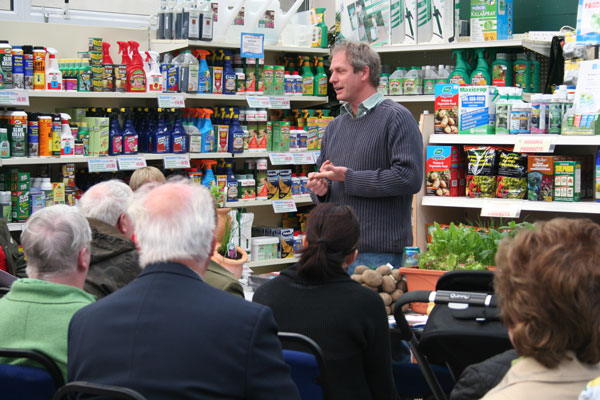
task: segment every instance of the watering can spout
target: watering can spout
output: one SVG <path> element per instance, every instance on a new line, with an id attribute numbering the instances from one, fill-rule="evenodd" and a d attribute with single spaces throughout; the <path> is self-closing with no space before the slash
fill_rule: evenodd
<path id="1" fill-rule="evenodd" d="M 296 0 L 296 1 L 288 11 L 288 12 L 282 15 L 280 20 L 280 24 L 278 28 L 280 32 L 282 31 L 284 27 L 288 24 L 291 19 L 296 13 L 299 8 L 302 4 L 304 0 Z"/>

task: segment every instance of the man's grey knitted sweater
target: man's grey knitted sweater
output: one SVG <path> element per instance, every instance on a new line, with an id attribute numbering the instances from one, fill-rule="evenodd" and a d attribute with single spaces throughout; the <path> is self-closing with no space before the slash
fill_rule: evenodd
<path id="1" fill-rule="evenodd" d="M 390 100 L 386 99 L 359 118 L 354 118 L 348 113 L 342 114 L 329 124 L 322 139 L 321 154 L 317 163 L 318 168 L 324 161 L 329 160 L 336 166 L 343 166 L 348 168 L 345 181 L 332 181 L 327 195 L 316 199 L 321 202 L 327 201 L 351 206 L 361 222 L 359 252 L 385 252 L 402 253 L 403 247 L 412 245 L 411 213 L 412 195 L 420 190 L 423 179 L 423 151 L 422 138 L 416 121 L 406 108 Z"/>

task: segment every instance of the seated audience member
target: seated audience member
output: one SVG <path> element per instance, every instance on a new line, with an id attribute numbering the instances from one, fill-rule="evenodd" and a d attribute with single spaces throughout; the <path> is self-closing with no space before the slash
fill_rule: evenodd
<path id="1" fill-rule="evenodd" d="M 20 279 L 14 282 L 9 293 L 0 300 L 0 347 L 40 350 L 55 361 L 66 379 L 67 355 L 67 335 L 69 323 L 74 313 L 84 306 L 94 302 L 94 297 L 82 290 L 89 266 L 91 233 L 88 223 L 76 208 L 63 205 L 56 205 L 36 211 L 26 223 L 21 236 L 22 243 L 27 262 L 27 273 L 29 278 Z M 4 359 L 0 357 L 0 363 L 23 364 L 30 365 L 27 360 Z"/>
<path id="2" fill-rule="evenodd" d="M 4 220 L 0 220 L 0 269 L 13 275 L 20 278 L 24 278 L 27 277 L 26 270 L 26 263 L 24 259 L 23 253 L 18 250 L 18 245 L 12 237 L 6 222 Z"/>
<path id="3" fill-rule="evenodd" d="M 133 191 L 124 182 L 117 180 L 109 180 L 95 185 L 88 189 L 79 201 L 79 208 L 82 214 L 88 219 L 92 232 L 91 257 L 90 266 L 84 289 L 98 298 L 102 298 L 124 286 L 136 278 L 141 270 L 139 263 L 139 255 L 134 242 L 131 240 L 134 230 L 133 223 L 127 213 L 127 209 L 133 198 Z"/>
<path id="4" fill-rule="evenodd" d="M 575 399 L 590 380 L 600 375 L 600 266 L 600 226 L 588 219 L 573 219 L 558 218 L 537 224 L 534 230 L 522 230 L 512 239 L 505 239 L 500 242 L 496 259 L 497 268 L 494 284 L 503 318 L 514 346 L 521 358 L 515 361 L 500 383 L 483 397 L 487 400 L 506 399 Z"/>
<path id="5" fill-rule="evenodd" d="M 351 207 L 330 203 L 316 205 L 309 215 L 306 230 L 306 236 L 299 263 L 281 272 L 279 276 L 259 287 L 253 297 L 253 301 L 267 305 L 272 309 L 280 331 L 299 333 L 308 336 L 317 342 L 324 353 L 333 399 L 393 399 L 396 395 L 392 372 L 390 338 L 387 314 L 382 299 L 378 294 L 354 281 L 346 274 L 346 268 L 355 260 L 359 238 L 359 223 Z"/>
<path id="6" fill-rule="evenodd" d="M 297 389 L 289 374 L 289 369 L 283 359 L 275 322 L 269 308 L 248 302 L 207 285 L 202 278 L 214 248 L 215 213 L 210 192 L 194 182 L 168 182 L 153 188 L 143 188 L 136 192 L 130 211 L 135 223 L 143 270 L 137 279 L 118 291 L 83 309 L 74 316 L 69 329 L 68 375 L 70 381 L 84 381 L 129 387 L 152 399 L 299 399 Z"/>
<path id="7" fill-rule="evenodd" d="M 140 168 L 134 171 L 130 178 L 129 184 L 132 190 L 135 191 L 145 184 L 151 182 L 164 183 L 166 179 L 164 175 L 158 168 L 151 166 Z"/>
<path id="8" fill-rule="evenodd" d="M 204 275 L 203 278 L 208 284 L 216 288 L 240 297 L 245 298 L 242 286 L 232 273 L 228 270 L 212 260 L 210 260 Z"/>

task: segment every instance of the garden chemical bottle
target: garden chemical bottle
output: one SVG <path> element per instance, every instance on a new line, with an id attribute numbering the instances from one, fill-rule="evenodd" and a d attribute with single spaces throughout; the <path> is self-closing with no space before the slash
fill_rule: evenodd
<path id="1" fill-rule="evenodd" d="M 437 75 L 438 77 L 436 81 L 437 84 L 447 84 L 450 73 L 450 71 L 446 69 L 444 65 L 440 65 L 438 66 Z"/>
<path id="2" fill-rule="evenodd" d="M 512 86 L 513 82 L 513 75 L 512 62 L 509 61 L 509 55 L 505 53 L 497 53 L 496 59 L 492 64 L 492 85 L 499 87 Z"/>
<path id="3" fill-rule="evenodd" d="M 89 64 L 89 59 L 82 59 L 79 69 L 78 75 L 77 80 L 78 78 L 78 84 L 77 82 L 79 92 L 90 92 L 91 88 L 91 68 Z"/>
<path id="4" fill-rule="evenodd" d="M 0 89 L 11 89 L 13 86 L 13 79 L 12 56 L 12 48 L 7 40 L 0 40 Z"/>
<path id="5" fill-rule="evenodd" d="M 167 0 L 160 0 L 159 9 L 157 13 L 158 20 L 157 39 L 165 39 L 165 16 L 167 8 Z"/>
<path id="6" fill-rule="evenodd" d="M 27 157 L 27 129 L 28 125 L 27 118 L 27 113 L 23 110 L 15 110 L 10 113 L 8 123 L 8 137 L 10 144 L 10 153 L 12 157 Z"/>
<path id="7" fill-rule="evenodd" d="M 33 46 L 29 45 L 23 45 L 24 59 L 24 88 L 28 90 L 33 90 Z"/>
<path id="8" fill-rule="evenodd" d="M 34 90 L 45 90 L 45 65 L 46 51 L 44 47 L 40 46 L 35 46 L 33 50 L 33 69 L 34 77 L 33 86 Z"/>
<path id="9" fill-rule="evenodd" d="M 194 56 L 197 57 L 199 63 L 198 86 L 198 93 L 211 93 L 211 76 L 209 68 L 207 63 L 206 56 L 210 54 L 208 50 L 194 50 Z"/>
<path id="10" fill-rule="evenodd" d="M 72 134 L 68 119 L 65 118 L 68 114 L 61 114 L 62 120 L 61 146 L 61 156 L 73 156 L 74 154 L 75 139 Z"/>
<path id="11" fill-rule="evenodd" d="M 327 96 L 327 88 L 328 80 L 327 75 L 324 68 L 323 61 L 323 57 L 315 57 L 316 69 L 316 73 L 314 76 L 314 91 L 313 96 Z"/>
<path id="12" fill-rule="evenodd" d="M 529 53 L 529 58 L 531 69 L 530 74 L 531 72 L 529 92 L 534 93 L 540 93 L 540 64 L 537 60 L 535 54 Z M 14 59 L 13 64 L 14 66 Z"/>
<path id="13" fill-rule="evenodd" d="M 46 208 L 51 206 L 54 205 L 53 192 L 53 186 L 51 182 L 49 177 L 44 177 L 43 179 L 42 177 L 41 189 L 44 194 Z"/>
<path id="14" fill-rule="evenodd" d="M 127 68 L 127 92 L 146 92 L 146 75 L 144 69 L 144 65 L 143 60 L 139 52 L 139 43 L 135 41 L 129 41 L 128 43 L 131 50 L 132 55 L 131 64 Z"/>
<path id="15" fill-rule="evenodd" d="M 311 69 L 309 59 L 308 57 L 303 57 L 302 76 L 302 95 L 307 96 L 312 96 L 314 92 L 314 75 Z"/>
<path id="16" fill-rule="evenodd" d="M 24 80 L 25 76 L 24 63 L 24 52 L 21 46 L 12 46 L 12 64 L 13 86 L 14 89 L 25 89 L 25 84 Z"/>
<path id="17" fill-rule="evenodd" d="M 201 129 L 202 137 L 202 152 L 207 153 L 212 152 L 216 152 L 216 139 L 213 124 L 211 120 L 211 116 L 213 113 L 213 109 L 202 109 L 203 112 L 204 124 Z"/>
<path id="18" fill-rule="evenodd" d="M 190 50 L 185 50 L 177 56 L 173 61 L 174 64 L 180 64 L 179 71 L 180 82 L 179 86 L 181 92 L 190 93 L 198 93 L 199 73 L 199 61 L 192 55 Z"/>
<path id="19" fill-rule="evenodd" d="M 175 119 L 173 128 L 171 132 L 171 151 L 178 154 L 187 153 L 189 148 L 189 140 L 188 135 L 182 123 L 182 119 L 181 110 L 177 110 L 177 113 L 173 108 L 171 112 L 174 112 Z"/>
<path id="20" fill-rule="evenodd" d="M 231 121 L 229 127 L 228 148 L 228 152 L 233 153 L 242 153 L 244 150 L 244 132 L 240 125 L 239 118 L 239 109 L 235 108 L 229 108 Z"/>
<path id="21" fill-rule="evenodd" d="M 49 55 L 48 63 L 45 74 L 46 74 L 45 80 L 46 82 L 46 90 L 62 90 L 62 74 L 58 67 L 58 63 L 56 57 L 57 51 L 52 48 L 46 48 Z"/>
<path id="22" fill-rule="evenodd" d="M 163 109 L 159 108 L 157 110 L 158 114 L 157 125 L 152 135 L 151 144 L 151 153 L 170 153 L 169 143 L 170 145 L 170 134 L 169 129 L 165 120 L 165 115 Z"/>
<path id="23" fill-rule="evenodd" d="M 202 2 L 199 8 L 201 17 L 200 18 L 201 25 L 200 34 L 200 40 L 207 41 L 213 41 L 213 33 L 214 27 L 213 23 L 214 15 L 211 5 L 211 2 L 206 0 L 201 0 Z"/>
<path id="24" fill-rule="evenodd" d="M 420 67 L 413 66 L 407 73 L 404 78 L 403 82 L 404 86 L 404 95 L 417 95 L 422 94 L 423 88 L 423 80 L 421 74 Z"/>
<path id="25" fill-rule="evenodd" d="M 184 109 L 184 126 L 185 130 L 188 135 L 188 148 L 190 153 L 202 153 L 202 135 L 200 129 L 204 124 L 204 119 L 200 119 L 199 116 L 201 113 L 200 109 Z M 187 117 L 187 123 L 186 120 L 186 115 Z"/>
<path id="26" fill-rule="evenodd" d="M 62 124 L 61 126 L 62 120 L 60 114 L 52 114 L 52 137 L 49 146 L 49 148 L 53 157 L 60 157 L 61 149 L 60 151 L 61 146 Z"/>
<path id="27" fill-rule="evenodd" d="M 402 68 L 403 67 L 397 67 L 395 71 L 391 75 L 389 78 L 389 95 L 393 96 L 403 95 L 403 78 L 404 74 Z"/>
<path id="28" fill-rule="evenodd" d="M 201 160 L 202 166 L 204 169 L 204 175 L 202 179 L 201 184 L 208 188 L 212 186 L 216 186 L 217 184 L 214 174 L 213 167 L 217 164 L 217 160 Z"/>
<path id="29" fill-rule="evenodd" d="M 162 93 L 163 89 L 163 76 L 161 72 L 157 61 L 159 56 L 158 52 L 152 51 L 146 51 L 146 62 L 149 62 L 150 67 L 146 74 L 147 92 Z"/>
<path id="30" fill-rule="evenodd" d="M 529 61 L 524 53 L 520 53 L 517 57 L 513 64 L 513 78 L 514 86 L 522 88 L 524 92 L 530 92 L 531 82 L 531 65 Z"/>
<path id="31" fill-rule="evenodd" d="M 453 84 L 466 85 L 470 84 L 470 76 L 469 76 L 467 64 L 463 58 L 462 50 L 454 50 L 452 54 L 454 56 L 456 56 L 456 66 L 454 70 L 450 74 L 448 79 L 448 83 Z"/>
<path id="32" fill-rule="evenodd" d="M 233 69 L 232 64 L 231 55 L 231 51 L 225 49 L 224 54 L 223 77 L 224 84 L 223 85 L 223 94 L 233 95 L 236 94 L 236 75 Z"/>
<path id="33" fill-rule="evenodd" d="M 8 139 L 8 135 L 7 130 L 6 128 L 0 128 L 0 158 L 10 158 L 10 143 Z"/>
<path id="34" fill-rule="evenodd" d="M 123 108 L 121 108 L 121 112 L 125 115 L 125 119 L 123 131 L 123 154 L 131 155 L 138 153 L 139 136 L 131 119 L 131 112 L 127 111 Z"/>
<path id="35" fill-rule="evenodd" d="M 191 4 L 188 11 L 188 20 L 187 27 L 188 25 L 187 35 L 186 39 L 193 40 L 200 40 L 200 32 L 201 28 L 200 23 L 201 23 L 200 18 L 200 12 L 198 9 L 196 0 L 192 0 Z"/>
<path id="36" fill-rule="evenodd" d="M 109 115 L 109 155 L 113 156 L 117 155 L 121 155 L 123 152 L 123 134 L 119 123 L 117 111 L 111 108 L 107 108 L 107 112 Z"/>
<path id="37" fill-rule="evenodd" d="M 28 157 L 39 157 L 39 128 L 38 113 L 28 113 L 28 122 L 27 137 L 28 149 L 27 151 Z"/>
<path id="38" fill-rule="evenodd" d="M 431 41 L 433 37 L 433 21 L 432 4 L 432 0 L 417 0 L 417 37 L 418 43 L 426 43 Z"/>
<path id="39" fill-rule="evenodd" d="M 232 169 L 232 163 L 226 163 L 226 173 L 227 177 L 226 186 L 226 202 L 238 201 L 238 184 L 237 180 L 234 175 Z"/>
<path id="40" fill-rule="evenodd" d="M 492 80 L 491 79 L 489 71 L 489 66 L 485 58 L 484 49 L 475 49 L 478 57 L 477 63 L 477 67 L 472 72 L 470 77 L 471 81 L 471 85 L 491 85 Z"/>
<path id="41" fill-rule="evenodd" d="M 316 48 L 327 48 L 327 42 L 328 34 L 327 27 L 324 21 L 324 14 L 327 8 L 314 8 L 315 22 L 317 22 L 313 25 L 312 34 L 311 47 Z"/>
<path id="42" fill-rule="evenodd" d="M 132 61 L 129 55 L 129 43 L 127 42 L 122 41 L 118 41 L 119 49 L 118 53 L 121 54 L 122 58 L 121 60 L 121 64 L 128 66 L 132 63 Z"/>
<path id="43" fill-rule="evenodd" d="M 423 84 L 423 94 L 428 95 L 435 94 L 435 85 L 437 81 L 438 77 L 437 73 L 435 71 L 433 66 L 426 66 L 425 68 Z"/>

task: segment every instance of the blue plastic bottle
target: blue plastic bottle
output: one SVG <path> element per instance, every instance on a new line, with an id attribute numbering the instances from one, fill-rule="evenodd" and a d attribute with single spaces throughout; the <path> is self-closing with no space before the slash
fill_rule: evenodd
<path id="1" fill-rule="evenodd" d="M 189 139 L 182 122 L 181 115 L 180 111 L 175 114 L 175 118 L 173 130 L 171 132 L 171 143 L 170 147 L 172 152 L 180 154 L 188 152 L 188 147 Z"/>
<path id="2" fill-rule="evenodd" d="M 228 149 L 229 153 L 242 153 L 244 150 L 244 132 L 240 125 L 239 118 L 239 110 L 235 108 L 230 108 L 230 114 L 231 122 L 229 126 Z"/>
<path id="3" fill-rule="evenodd" d="M 118 119 L 118 113 L 109 107 L 106 112 L 109 113 L 109 155 L 114 156 L 123 154 L 123 135 Z"/>
<path id="4" fill-rule="evenodd" d="M 226 184 L 227 186 L 226 194 L 227 192 L 226 201 L 231 202 L 238 201 L 238 182 L 233 173 L 231 164 L 227 162 L 226 167 L 227 180 Z"/>
<path id="5" fill-rule="evenodd" d="M 213 172 L 212 167 L 217 164 L 217 160 L 201 160 L 202 164 L 204 168 L 204 175 L 201 182 L 205 187 L 216 186 L 216 180 Z"/>
<path id="6" fill-rule="evenodd" d="M 163 110 L 159 108 L 157 110 L 159 114 L 157 126 L 152 136 L 152 153 L 170 153 L 170 140 L 171 136 L 167 123 L 163 114 Z"/>
<path id="7" fill-rule="evenodd" d="M 232 95 L 236 94 L 236 75 L 232 67 L 231 55 L 231 51 L 225 49 L 224 53 L 225 55 L 224 59 L 223 72 L 223 94 Z"/>
<path id="8" fill-rule="evenodd" d="M 139 137 L 137 132 L 131 119 L 130 113 L 125 113 L 125 122 L 123 132 L 123 154 L 133 155 L 138 153 Z M 125 109 L 121 109 L 122 112 L 125 112 Z"/>

